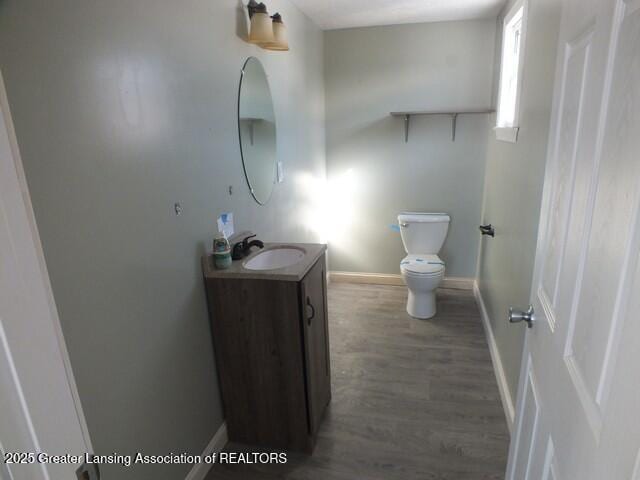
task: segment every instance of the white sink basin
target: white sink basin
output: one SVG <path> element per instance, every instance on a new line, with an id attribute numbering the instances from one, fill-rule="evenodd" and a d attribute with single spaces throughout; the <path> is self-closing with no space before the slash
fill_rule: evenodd
<path id="1" fill-rule="evenodd" d="M 251 270 L 268 270 L 284 268 L 295 264 L 304 258 L 306 251 L 302 248 L 290 246 L 283 246 L 281 247 L 273 247 L 265 249 L 244 263 L 244 268 Z"/>

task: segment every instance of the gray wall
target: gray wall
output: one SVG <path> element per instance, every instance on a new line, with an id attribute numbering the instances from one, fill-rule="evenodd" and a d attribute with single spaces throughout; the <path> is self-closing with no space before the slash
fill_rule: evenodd
<path id="1" fill-rule="evenodd" d="M 325 178 L 322 32 L 286 0 L 271 0 L 269 8 L 281 12 L 289 29 L 291 52 L 270 54 L 246 43 L 237 36 L 243 26 L 239 2 L 190 0 L 80 1 L 1 0 L 0 5 L 0 67 L 4 75 L 32 199 L 66 341 L 93 442 L 98 452 L 201 453 L 220 425 L 223 417 L 216 378 L 199 259 L 214 237 L 216 216 L 225 211 L 235 212 L 237 229 L 252 228 L 265 240 L 313 241 L 318 239 L 300 213 L 311 200 L 294 180 L 301 175 Z M 247 55 L 261 58 L 270 77 L 278 125 L 278 150 L 288 175 L 265 208 L 255 204 L 245 184 L 237 139 L 236 106 L 240 69 Z M 182 479 L 190 466 L 148 467 L 121 470 L 105 467 L 106 479 Z M 179 200 L 185 212 L 175 217 L 172 206 Z M 227 185 L 234 185 L 234 196 L 227 194 Z"/>
<path id="2" fill-rule="evenodd" d="M 496 231 L 496 238 L 485 237 L 482 241 L 478 277 L 479 286 L 487 308 L 511 393 L 515 402 L 524 335 L 524 326 L 508 324 L 507 317 L 508 306 L 524 307 L 528 304 L 532 278 L 549 127 L 560 13 L 560 0 L 530 0 L 525 51 L 518 140 L 516 144 L 497 141 L 493 132 L 489 132 L 483 215 L 483 222 L 494 224 Z M 502 18 L 498 19 L 497 48 L 500 53 Z M 499 81 L 499 53 L 497 53 L 496 74 L 496 91 Z M 503 12 L 508 12 L 509 4 Z"/>
<path id="3" fill-rule="evenodd" d="M 487 133 L 489 126 L 488 115 L 459 116 L 456 143 L 451 142 L 451 122 L 449 117 L 412 117 L 408 144 L 404 142 L 403 119 L 389 117 L 389 111 L 454 109 L 487 107 L 491 105 L 495 32 L 495 20 L 467 21 L 364 28 L 330 31 L 325 33 L 325 79 L 327 114 L 327 159 L 330 187 L 338 201 L 330 218 L 331 270 L 383 273 L 398 273 L 400 260 L 405 254 L 399 234 L 390 229 L 388 225 L 397 223 L 397 214 L 402 210 L 448 212 L 452 218 L 449 234 L 441 254 L 447 263 L 447 276 L 470 277 L 475 276 L 479 238 L 477 227 L 481 212 Z M 350 169 L 352 177 L 346 182 L 340 179 Z M 343 219 L 343 208 L 349 210 L 350 220 Z"/>

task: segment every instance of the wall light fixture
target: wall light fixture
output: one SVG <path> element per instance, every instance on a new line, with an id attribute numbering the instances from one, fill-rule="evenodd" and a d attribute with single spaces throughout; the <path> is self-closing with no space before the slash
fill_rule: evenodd
<path id="1" fill-rule="evenodd" d="M 288 51 L 289 49 L 286 28 L 283 22 L 281 14 L 277 13 L 270 18 L 265 3 L 257 3 L 256 0 L 250 0 L 247 6 L 250 20 L 250 28 L 248 41 L 265 49 L 275 51 Z"/>

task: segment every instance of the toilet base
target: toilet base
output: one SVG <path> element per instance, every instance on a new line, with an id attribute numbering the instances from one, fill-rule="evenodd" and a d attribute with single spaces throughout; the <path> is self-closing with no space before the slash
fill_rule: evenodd
<path id="1" fill-rule="evenodd" d="M 436 315 L 436 292 L 435 290 L 424 292 L 413 293 L 409 288 L 407 306 L 407 313 L 411 316 L 418 319 L 428 319 Z"/>

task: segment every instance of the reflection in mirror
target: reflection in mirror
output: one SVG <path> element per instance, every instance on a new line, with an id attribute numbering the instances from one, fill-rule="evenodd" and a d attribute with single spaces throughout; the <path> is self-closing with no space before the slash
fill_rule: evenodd
<path id="1" fill-rule="evenodd" d="M 272 100 L 268 82 L 265 72 L 259 60 L 251 56 L 245 63 L 242 71 L 238 103 L 238 123 L 242 160 L 246 179 L 253 197 L 259 204 L 263 205 L 269 200 L 274 186 L 276 169 L 276 123 Z"/>

